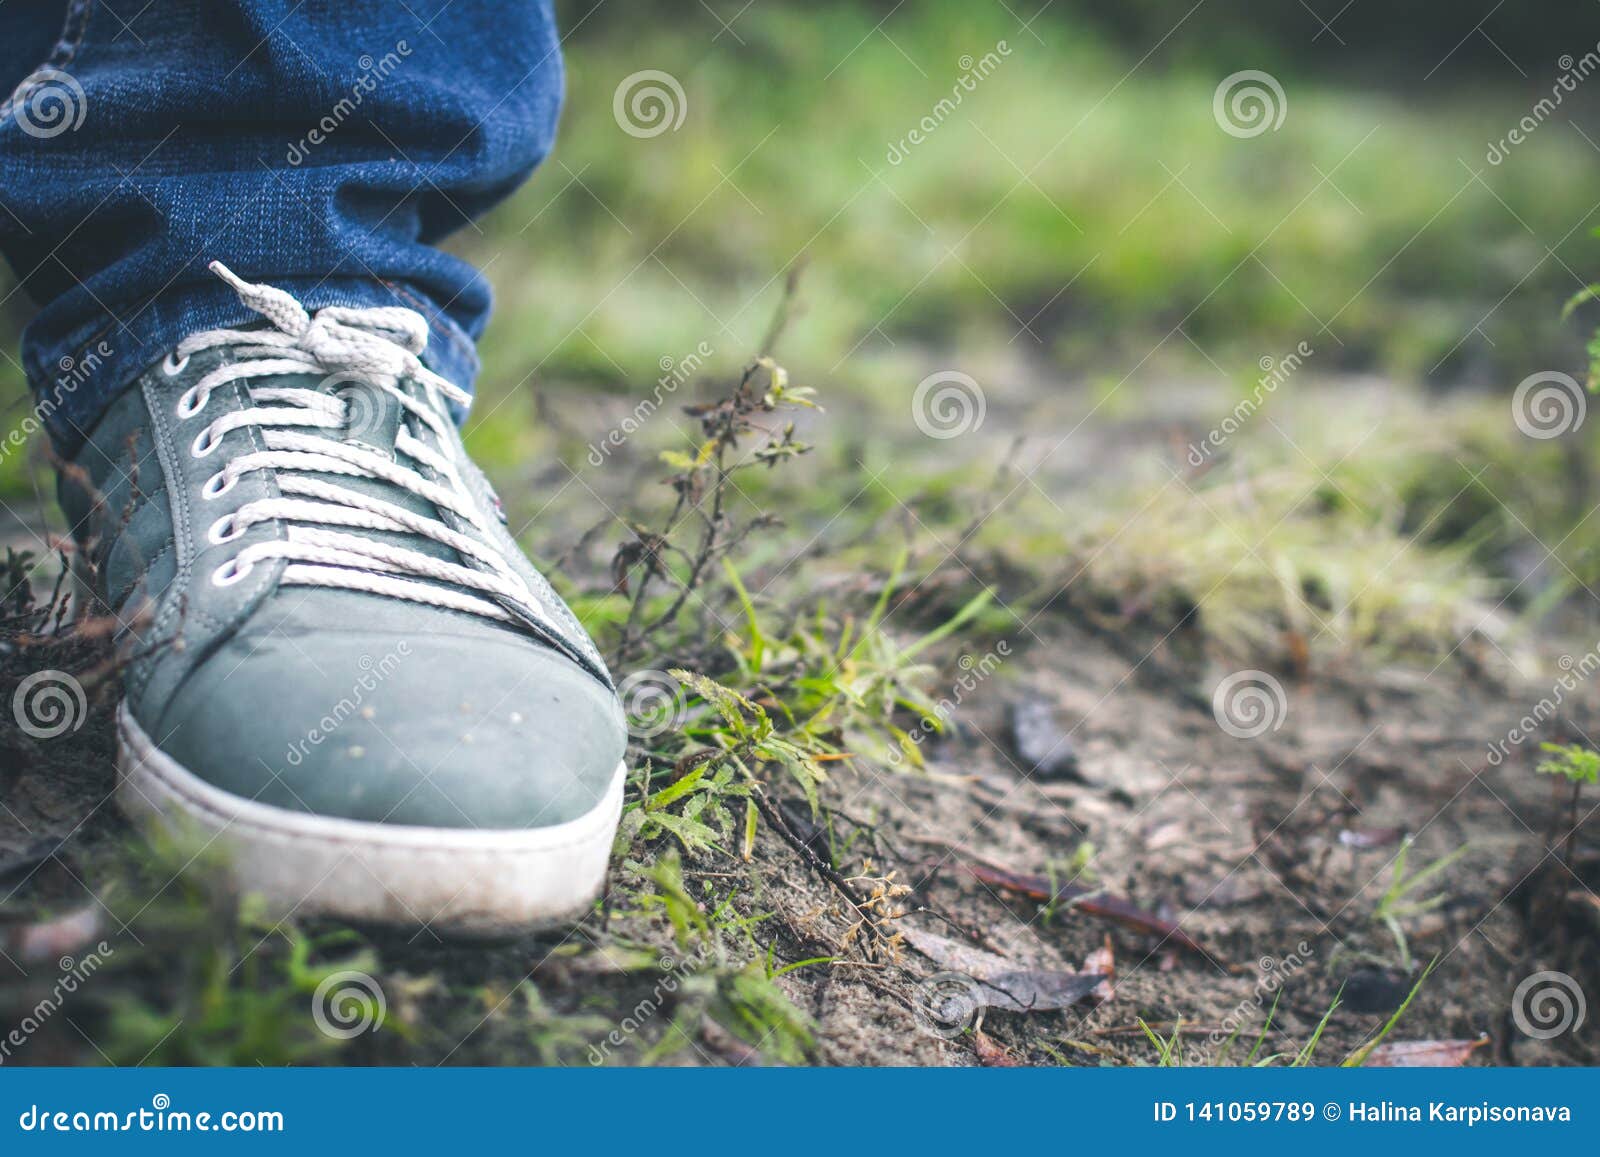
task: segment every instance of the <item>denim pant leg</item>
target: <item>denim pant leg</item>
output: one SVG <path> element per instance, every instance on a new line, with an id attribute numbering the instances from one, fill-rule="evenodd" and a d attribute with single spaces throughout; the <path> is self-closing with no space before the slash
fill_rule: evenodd
<path id="1" fill-rule="evenodd" d="M 219 259 L 243 277 L 284 287 L 313 309 L 328 305 L 406 305 L 429 318 L 431 333 L 426 360 L 442 374 L 468 387 L 477 367 L 473 346 L 490 310 L 488 284 L 470 265 L 435 248 L 440 240 L 513 191 L 549 151 L 563 90 L 559 46 L 549 0 L 74 0 L 0 7 L 0 39 L 45 55 L 0 112 L 0 249 L 39 310 L 24 335 L 23 362 L 60 450 L 70 455 L 111 397 L 191 331 L 246 322 L 253 317 L 205 267 Z"/>

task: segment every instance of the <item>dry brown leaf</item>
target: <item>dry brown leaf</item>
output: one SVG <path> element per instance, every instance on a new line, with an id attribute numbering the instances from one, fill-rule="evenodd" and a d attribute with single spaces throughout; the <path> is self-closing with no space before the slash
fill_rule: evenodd
<path id="1" fill-rule="evenodd" d="M 1461 1067 L 1472 1053 L 1489 1042 L 1488 1034 L 1484 1034 L 1474 1040 L 1440 1040 L 1406 1041 L 1382 1044 L 1371 1050 L 1362 1063 L 1366 1067 Z"/>
<path id="2" fill-rule="evenodd" d="M 1102 946 L 1087 955 L 1083 963 L 1083 973 L 1103 973 L 1106 977 L 1097 986 L 1091 995 L 1096 1002 L 1103 1004 L 1113 999 L 1115 995 L 1114 983 L 1116 972 L 1114 954 L 1110 937 L 1106 936 Z"/>
<path id="3" fill-rule="evenodd" d="M 1022 1063 L 1013 1056 L 1006 1048 L 995 1041 L 980 1029 L 974 1032 L 974 1049 L 981 1063 L 987 1067 L 1021 1067 Z"/>

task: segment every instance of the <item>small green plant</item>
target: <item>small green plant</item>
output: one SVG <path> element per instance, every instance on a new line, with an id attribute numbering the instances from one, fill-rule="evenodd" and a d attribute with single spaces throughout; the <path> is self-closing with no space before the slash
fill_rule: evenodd
<path id="1" fill-rule="evenodd" d="M 1097 853 L 1097 847 L 1089 840 L 1082 840 L 1075 848 L 1072 855 L 1065 859 L 1050 858 L 1046 862 L 1046 872 L 1051 885 L 1051 898 L 1040 911 L 1041 921 L 1047 926 L 1051 924 L 1057 915 L 1059 902 L 1068 889 L 1075 885 L 1086 886 L 1095 884 L 1097 877 L 1092 865 Z"/>
<path id="2" fill-rule="evenodd" d="M 693 898 L 684 883 L 680 858 L 672 851 L 643 873 L 644 880 L 656 890 L 640 897 L 644 910 L 661 910 L 672 927 L 675 942 L 687 959 L 704 961 L 703 967 L 681 969 L 681 980 L 673 986 L 677 1005 L 671 1025 L 658 1043 L 646 1053 L 647 1060 L 661 1059 L 693 1038 L 700 1017 L 709 1018 L 749 1048 L 784 1064 L 800 1064 L 808 1059 L 814 1043 L 814 1026 L 808 1016 L 791 1002 L 775 981 L 788 970 L 822 962 L 815 958 L 784 967 L 775 965 L 769 953 L 752 952 L 742 963 L 723 933 L 725 929 L 744 935 L 746 951 L 752 942 L 748 935 L 750 921 L 735 918 L 726 902 L 709 916 Z"/>
<path id="3" fill-rule="evenodd" d="M 1182 1067 L 1182 1056 L 1180 1048 L 1182 1026 L 1183 1022 L 1181 1017 L 1174 1023 L 1170 1038 L 1164 1038 L 1141 1017 L 1136 1020 L 1157 1053 L 1156 1067 Z"/>
<path id="4" fill-rule="evenodd" d="M 1588 341 L 1586 349 L 1589 361 L 1589 369 L 1587 385 L 1591 392 L 1600 387 L 1600 331 L 1597 331 Z M 1591 284 L 1573 294 L 1566 303 L 1562 313 L 1562 319 L 1566 320 L 1581 306 L 1591 301 L 1600 300 L 1600 284 Z"/>
<path id="5" fill-rule="evenodd" d="M 1414 837 L 1406 836 L 1391 866 L 1391 878 L 1374 911 L 1373 919 L 1383 924 L 1393 936 L 1398 949 L 1400 967 L 1407 973 L 1414 971 L 1415 964 L 1402 923 L 1435 909 L 1447 899 L 1443 893 L 1425 894 L 1426 887 L 1469 850 L 1465 844 L 1414 873 L 1408 875 L 1407 866 Z"/>
<path id="6" fill-rule="evenodd" d="M 1262 1055 L 1262 1050 L 1275 1022 L 1281 991 L 1276 994 L 1249 1052 L 1238 1064 L 1244 1067 L 1273 1067 L 1285 1062 L 1288 1067 L 1308 1067 L 1313 1064 L 1327 1028 L 1342 1005 L 1343 986 L 1334 996 L 1309 1038 L 1294 1053 L 1279 1052 Z M 1410 1007 L 1439 962 L 1436 957 L 1425 967 L 1400 1005 L 1374 1034 L 1339 1062 L 1341 1067 L 1361 1067 L 1370 1055 L 1390 1034 Z M 1170 1038 L 1165 1038 L 1141 1018 L 1136 1021 L 1156 1052 L 1156 1065 L 1160 1067 L 1178 1067 L 1184 1062 L 1179 1048 L 1183 1018 L 1176 1021 Z M 1221 1068 L 1230 1064 L 1230 1055 L 1241 1033 L 1242 1024 L 1235 1026 L 1208 1064 Z"/>
<path id="7" fill-rule="evenodd" d="M 1536 773 L 1558 777 L 1570 784 L 1570 794 L 1567 807 L 1568 815 L 1565 834 L 1561 841 L 1561 857 L 1564 862 L 1571 863 L 1575 839 L 1580 824 L 1579 801 L 1583 785 L 1600 783 L 1600 753 L 1579 744 L 1560 745 L 1543 742 L 1540 749 L 1550 757 L 1541 761 L 1535 768 Z M 1552 831 L 1549 843 L 1554 844 L 1556 832 Z"/>
<path id="8" fill-rule="evenodd" d="M 1343 986 L 1341 986 L 1310 1037 L 1291 1062 L 1289 1067 L 1306 1067 L 1310 1065 L 1326 1028 L 1342 1001 Z"/>
<path id="9" fill-rule="evenodd" d="M 1576 786 L 1586 783 L 1593 784 L 1600 781 L 1600 753 L 1577 744 L 1561 745 L 1543 742 L 1540 749 L 1552 757 L 1540 762 L 1535 769 L 1537 773 L 1561 776 Z"/>

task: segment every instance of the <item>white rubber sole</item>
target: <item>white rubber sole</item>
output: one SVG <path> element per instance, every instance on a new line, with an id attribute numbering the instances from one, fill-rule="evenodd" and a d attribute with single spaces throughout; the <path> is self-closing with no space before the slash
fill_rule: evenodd
<path id="1" fill-rule="evenodd" d="M 602 892 L 621 809 L 626 766 L 620 764 L 602 802 L 585 815 L 559 825 L 527 830 L 447 829 L 365 822 L 293 812 L 237 797 L 200 779 L 155 746 L 122 704 L 118 711 L 118 807 L 138 824 L 197 834 L 225 853 L 238 891 L 261 894 L 277 915 L 331 915 L 354 921 L 429 928 L 448 936 L 503 936 L 573 922 Z"/>

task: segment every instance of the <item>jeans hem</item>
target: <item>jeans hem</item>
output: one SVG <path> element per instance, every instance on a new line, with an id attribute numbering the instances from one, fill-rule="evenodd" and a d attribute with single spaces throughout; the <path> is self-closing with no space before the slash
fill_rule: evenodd
<path id="1" fill-rule="evenodd" d="M 236 327 L 261 320 L 221 281 L 172 291 L 139 309 L 128 321 L 101 319 L 59 341 L 25 341 L 24 365 L 57 454 L 73 458 L 108 405 L 187 336 L 201 330 Z M 328 306 L 367 307 L 398 305 L 415 310 L 427 320 L 430 337 L 421 359 L 428 368 L 469 392 L 480 368 L 473 341 L 431 298 L 403 282 L 348 279 L 272 278 L 269 283 L 294 295 L 309 313 Z"/>

